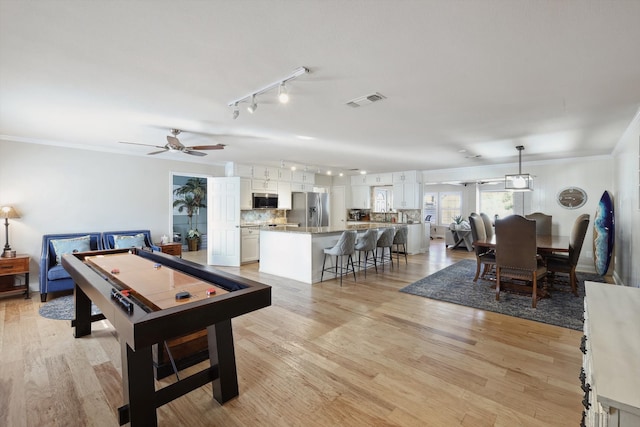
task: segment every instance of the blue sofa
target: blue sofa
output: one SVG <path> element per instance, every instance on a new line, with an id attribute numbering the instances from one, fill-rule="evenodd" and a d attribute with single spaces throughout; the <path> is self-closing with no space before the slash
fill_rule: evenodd
<path id="1" fill-rule="evenodd" d="M 48 292 L 53 292 L 66 290 L 70 290 L 74 288 L 74 282 L 64 268 L 60 265 L 59 256 L 65 253 L 75 252 L 89 250 L 99 250 L 103 249 L 102 233 L 98 232 L 81 233 L 52 234 L 44 235 L 42 239 L 42 246 L 40 262 L 39 281 L 41 301 L 45 303 Z M 82 239 L 87 235 L 89 239 Z"/>
<path id="2" fill-rule="evenodd" d="M 43 236 L 40 264 L 39 281 L 41 301 L 46 302 L 48 292 L 72 290 L 74 286 L 74 282 L 64 268 L 60 265 L 59 256 L 65 253 L 118 248 L 137 247 L 149 247 L 154 251 L 160 251 L 160 247 L 152 244 L 150 230 L 127 230 L 123 231 L 95 232 L 85 233 L 50 234 Z M 143 235 L 139 239 L 138 235 Z M 88 235 L 88 239 L 83 239 Z"/>

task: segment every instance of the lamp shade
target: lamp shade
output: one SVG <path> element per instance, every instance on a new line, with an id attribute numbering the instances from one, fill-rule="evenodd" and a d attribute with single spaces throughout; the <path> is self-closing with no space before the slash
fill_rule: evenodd
<path id="1" fill-rule="evenodd" d="M 4 206 L 0 207 L 0 218 L 4 218 L 2 219 L 8 218 L 12 219 L 13 218 L 20 218 L 19 214 L 15 208 L 11 206 Z"/>
<path id="2" fill-rule="evenodd" d="M 523 174 L 519 173 L 521 174 L 505 175 L 505 189 L 515 191 L 533 191 L 533 181 L 532 177 L 528 174 Z"/>

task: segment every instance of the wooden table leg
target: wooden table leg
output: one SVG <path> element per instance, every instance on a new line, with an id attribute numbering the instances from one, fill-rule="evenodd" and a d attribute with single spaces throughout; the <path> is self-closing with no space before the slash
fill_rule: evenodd
<path id="1" fill-rule="evenodd" d="M 129 421 L 132 427 L 139 426 L 153 426 L 157 425 L 157 420 L 155 396 L 155 388 L 153 372 L 152 353 L 152 349 L 150 346 L 133 351 L 126 342 L 121 341 L 122 365 L 123 393 L 124 406 L 119 409 L 120 415 L 120 426 Z"/>
<path id="2" fill-rule="evenodd" d="M 233 337 L 232 330 L 231 319 L 228 319 L 211 326 L 207 327 L 210 366 L 218 366 L 218 378 L 212 382 L 213 395 L 216 400 L 221 404 L 239 395 Z"/>
<path id="3" fill-rule="evenodd" d="M 74 326 L 74 337 L 78 338 L 84 336 L 91 334 L 91 301 L 81 288 L 75 285 L 74 289 L 75 311 L 75 319 L 72 325 Z"/>

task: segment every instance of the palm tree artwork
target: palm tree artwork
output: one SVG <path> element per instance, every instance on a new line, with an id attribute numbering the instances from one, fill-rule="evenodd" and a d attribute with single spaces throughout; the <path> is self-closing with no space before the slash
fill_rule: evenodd
<path id="1" fill-rule="evenodd" d="M 173 206 L 177 208 L 178 212 L 186 211 L 188 219 L 189 229 L 187 235 L 187 241 L 195 240 L 196 247 L 201 234 L 198 229 L 198 220 L 199 208 L 206 208 L 204 201 L 206 197 L 206 183 L 205 179 L 192 177 L 187 180 L 185 184 L 174 190 L 174 194 L 178 197 L 173 201 Z M 195 218 L 195 228 L 194 225 L 194 216 Z"/>

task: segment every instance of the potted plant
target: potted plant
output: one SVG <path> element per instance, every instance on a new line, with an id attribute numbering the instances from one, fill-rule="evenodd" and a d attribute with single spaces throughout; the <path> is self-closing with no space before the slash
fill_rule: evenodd
<path id="1" fill-rule="evenodd" d="M 188 225 L 189 229 L 186 238 L 189 251 L 195 251 L 199 248 L 201 234 L 198 229 L 198 220 L 199 208 L 207 207 L 203 201 L 206 196 L 206 181 L 201 178 L 189 178 L 185 184 L 175 190 L 174 193 L 178 198 L 173 201 L 173 206 L 178 208 L 178 212 L 186 211 L 188 219 Z M 195 228 L 194 225 L 194 215 L 195 217 Z"/>

